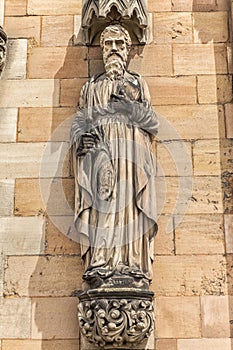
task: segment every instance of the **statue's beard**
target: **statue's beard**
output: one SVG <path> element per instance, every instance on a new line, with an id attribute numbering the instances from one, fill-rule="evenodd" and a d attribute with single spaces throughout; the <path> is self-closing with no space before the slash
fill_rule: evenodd
<path id="1" fill-rule="evenodd" d="M 106 75 L 111 79 L 116 79 L 121 77 L 124 73 L 126 67 L 126 63 L 120 55 L 116 53 L 117 54 L 113 53 L 115 54 L 112 54 L 105 59 L 104 60 Z"/>

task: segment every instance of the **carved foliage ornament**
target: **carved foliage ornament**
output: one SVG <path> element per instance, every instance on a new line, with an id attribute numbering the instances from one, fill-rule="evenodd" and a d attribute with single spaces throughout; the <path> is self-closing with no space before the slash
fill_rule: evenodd
<path id="1" fill-rule="evenodd" d="M 79 320 L 82 332 L 86 339 L 92 344 L 102 349 L 123 348 L 135 348 L 135 345 L 143 343 L 151 334 L 153 330 L 153 325 L 154 321 L 153 316 L 153 303 L 149 300 L 118 299 L 108 299 L 94 299 L 90 301 L 84 301 L 79 304 Z"/>
<path id="2" fill-rule="evenodd" d="M 0 25 L 0 75 L 2 71 L 3 70 L 6 58 L 6 50 L 7 36 L 2 27 Z"/>
<path id="3" fill-rule="evenodd" d="M 115 23 L 118 23 L 124 26 L 129 32 L 134 44 L 145 44 L 147 40 L 147 33 L 148 19 L 146 7 L 144 0 L 83 0 L 82 25 L 84 36 L 84 42 L 87 44 L 98 44 L 100 34 L 107 25 Z"/>

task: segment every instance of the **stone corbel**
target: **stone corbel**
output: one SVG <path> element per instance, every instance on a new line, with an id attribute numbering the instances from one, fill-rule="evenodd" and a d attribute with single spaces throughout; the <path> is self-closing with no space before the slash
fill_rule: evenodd
<path id="1" fill-rule="evenodd" d="M 99 44 L 99 40 L 100 34 L 107 25 L 111 24 L 118 23 L 125 27 L 129 31 L 133 44 L 145 44 L 148 40 L 148 17 L 146 5 L 144 0 L 83 0 L 82 22 L 83 34 L 83 41 L 88 45 L 92 45 Z"/>
<path id="2" fill-rule="evenodd" d="M 6 47 L 7 41 L 7 36 L 2 27 L 0 25 L 0 76 L 1 74 L 5 64 L 6 59 L 7 45 Z"/>

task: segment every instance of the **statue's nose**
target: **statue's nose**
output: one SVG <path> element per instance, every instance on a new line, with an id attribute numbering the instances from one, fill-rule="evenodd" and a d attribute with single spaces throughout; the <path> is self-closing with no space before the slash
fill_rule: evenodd
<path id="1" fill-rule="evenodd" d="M 117 47 L 115 41 L 113 41 L 112 44 L 112 51 L 116 52 L 117 51 Z"/>

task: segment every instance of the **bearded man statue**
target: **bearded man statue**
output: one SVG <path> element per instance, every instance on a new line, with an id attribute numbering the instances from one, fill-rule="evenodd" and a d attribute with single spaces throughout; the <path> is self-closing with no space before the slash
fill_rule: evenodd
<path id="1" fill-rule="evenodd" d="M 127 30 L 119 24 L 107 26 L 101 35 L 100 42 L 103 52 L 103 58 L 105 69 L 104 73 L 92 77 L 82 88 L 79 103 L 78 111 L 71 129 L 71 143 L 72 147 L 75 182 L 75 226 L 80 237 L 82 259 L 85 263 L 84 284 L 84 289 L 112 286 L 112 280 L 127 278 L 130 286 L 140 288 L 147 288 L 152 278 L 153 244 L 153 239 L 157 231 L 156 214 L 155 166 L 151 146 L 151 142 L 157 131 L 158 124 L 157 117 L 151 106 L 148 88 L 145 82 L 139 74 L 131 72 L 126 69 L 128 56 L 131 45 L 131 39 Z"/>

